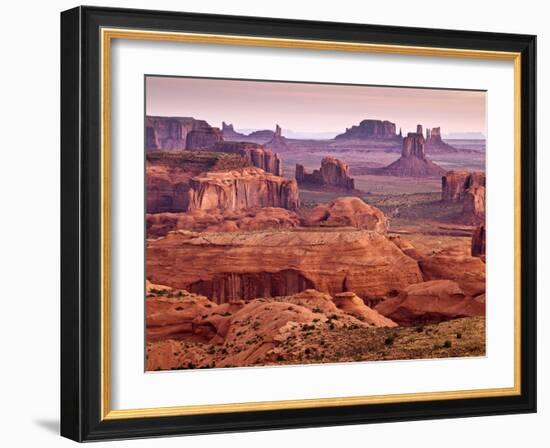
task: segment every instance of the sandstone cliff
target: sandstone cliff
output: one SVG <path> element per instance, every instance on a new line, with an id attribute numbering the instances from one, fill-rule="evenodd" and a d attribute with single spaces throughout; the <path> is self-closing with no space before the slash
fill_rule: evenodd
<path id="1" fill-rule="evenodd" d="M 472 237 L 471 246 L 471 255 L 475 257 L 479 257 L 485 260 L 486 246 L 486 235 L 485 224 L 480 224 L 475 230 Z"/>
<path id="2" fill-rule="evenodd" d="M 435 280 L 412 285 L 403 290 L 398 296 L 387 299 L 375 307 L 376 311 L 401 325 L 408 326 L 412 325 L 436 323 L 447 320 L 465 317 L 485 316 L 485 306 L 472 298 L 467 297 L 456 282 L 448 280 Z"/>
<path id="3" fill-rule="evenodd" d="M 451 170 L 446 173 L 442 178 L 442 201 L 458 202 L 463 200 L 467 189 L 471 187 L 483 186 L 484 188 L 486 181 L 484 172 L 475 172 Z"/>
<path id="4" fill-rule="evenodd" d="M 220 130 L 211 126 L 205 120 L 199 120 L 189 117 L 169 117 L 147 116 L 145 120 L 146 144 L 146 150 L 162 150 L 167 151 L 202 148 L 205 148 L 222 139 L 222 135 Z"/>
<path id="5" fill-rule="evenodd" d="M 182 231 L 170 233 L 165 237 L 148 243 L 147 252 L 147 276 L 154 283 L 165 284 L 204 295 L 217 302 L 224 302 L 242 299 L 288 295 L 312 288 L 331 294 L 352 291 L 362 298 L 382 296 L 393 290 L 402 290 L 408 285 L 423 281 L 417 262 L 407 256 L 384 236 L 376 232 L 361 230 L 286 230 L 282 229 L 258 232 L 196 234 Z"/>
<path id="6" fill-rule="evenodd" d="M 295 181 L 272 175 L 258 168 L 246 168 L 241 170 L 214 172 L 207 172 L 195 177 L 190 180 L 189 199 L 189 210 L 199 209 L 206 210 L 212 209 L 229 210 L 237 210 L 255 207 L 279 207 L 291 210 L 298 208 L 299 204 L 298 186 Z"/>
<path id="7" fill-rule="evenodd" d="M 481 186 L 475 186 L 467 189 L 464 194 L 464 199 L 462 215 L 463 221 L 468 224 L 477 224 L 485 222 L 485 187 Z"/>
<path id="8" fill-rule="evenodd" d="M 271 207 L 255 207 L 236 211 L 215 209 L 205 210 L 197 209 L 181 213 L 154 213 L 146 215 L 147 235 L 150 238 L 164 236 L 169 232 L 175 230 L 186 230 L 200 232 L 235 232 L 243 230 L 260 230 L 299 227 L 300 221 L 296 213 L 286 209 Z"/>
<path id="9" fill-rule="evenodd" d="M 224 169 L 228 170 L 242 168 L 248 166 L 248 162 L 237 154 L 230 154 L 188 151 L 174 152 L 151 151 L 147 153 L 146 160 L 146 209 L 148 213 L 185 211 L 188 207 L 188 199 L 189 183 L 192 177 L 206 171 Z"/>
<path id="10" fill-rule="evenodd" d="M 282 176 L 282 162 L 278 155 L 272 151 L 259 144 L 247 142 L 224 141 L 216 143 L 211 150 L 233 154 L 238 154 L 246 160 L 252 165 L 262 169 L 277 176 Z"/>
<path id="11" fill-rule="evenodd" d="M 295 177 L 299 185 L 304 185 L 313 186 L 334 188 L 346 190 L 354 190 L 354 179 L 350 177 L 348 165 L 344 162 L 331 156 L 327 156 L 322 159 L 320 170 L 315 170 L 311 173 L 307 173 L 302 165 L 296 164 Z"/>

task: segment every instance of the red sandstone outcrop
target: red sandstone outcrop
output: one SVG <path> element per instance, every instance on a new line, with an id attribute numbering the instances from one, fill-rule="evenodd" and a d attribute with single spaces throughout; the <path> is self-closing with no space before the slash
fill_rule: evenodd
<path id="1" fill-rule="evenodd" d="M 464 199 L 462 215 L 463 221 L 469 224 L 477 224 L 485 221 L 485 187 L 481 186 L 474 186 L 467 189 L 464 194 Z"/>
<path id="2" fill-rule="evenodd" d="M 379 313 L 379 312 L 367 306 L 362 299 L 352 292 L 345 292 L 336 294 L 335 295 L 332 300 L 339 309 L 355 317 L 361 321 L 377 327 L 394 327 L 398 325 L 395 322 Z"/>
<path id="3" fill-rule="evenodd" d="M 268 173 L 258 168 L 247 168 L 240 170 L 204 173 L 191 179 L 189 193 L 189 210 L 199 209 L 206 210 L 212 209 L 231 210 L 236 210 L 257 207 L 279 207 L 291 210 L 297 209 L 299 205 L 298 187 L 295 180 L 290 180 Z"/>
<path id="4" fill-rule="evenodd" d="M 450 170 L 442 178 L 442 201 L 458 202 L 464 199 L 465 193 L 468 188 L 473 187 L 481 186 L 485 187 L 486 180 L 485 179 L 485 172 L 473 172 Z"/>
<path id="5" fill-rule="evenodd" d="M 485 260 L 486 246 L 486 235 L 485 224 L 480 224 L 474 231 L 472 238 L 471 245 L 471 255 L 475 257 L 479 257 Z"/>
<path id="6" fill-rule="evenodd" d="M 473 257 L 453 248 L 448 248 L 432 255 L 422 257 L 419 261 L 419 265 L 425 280 L 452 280 L 458 283 L 461 289 L 469 296 L 474 296 L 485 293 L 485 285 L 486 273 L 485 264 L 479 257 Z"/>
<path id="7" fill-rule="evenodd" d="M 388 222 L 383 212 L 377 208 L 366 203 L 362 199 L 355 197 L 341 197 L 329 203 L 320 205 L 308 213 L 302 221 L 304 226 L 321 226 L 336 227 L 349 226 L 381 233 L 386 233 L 388 226 Z"/>
<path id="8" fill-rule="evenodd" d="M 426 129 L 426 142 L 425 147 L 427 153 L 441 153 L 458 152 L 458 150 L 441 139 L 441 134 L 440 127 L 435 127 L 431 129 Z"/>
<path id="9" fill-rule="evenodd" d="M 189 117 L 169 117 L 147 116 L 145 121 L 146 141 L 146 150 L 162 150 L 166 151 L 190 149 L 207 147 L 215 141 L 221 140 L 221 130 L 211 127 L 205 120 L 199 120 Z"/>
<path id="10" fill-rule="evenodd" d="M 425 151 L 425 140 L 423 136 L 422 126 L 418 125 L 417 133 L 410 133 L 403 139 L 402 154 L 400 158 L 386 167 L 373 170 L 374 174 L 404 177 L 425 177 L 440 176 L 444 174 L 445 170 L 426 158 Z"/>
<path id="11" fill-rule="evenodd" d="M 275 131 L 273 135 L 272 139 L 265 143 L 265 147 L 274 151 L 278 152 L 282 152 L 290 150 L 287 139 L 282 135 L 282 129 L 277 123 Z"/>
<path id="12" fill-rule="evenodd" d="M 248 166 L 248 162 L 238 155 L 234 154 L 220 154 L 205 152 L 186 151 L 178 152 L 167 152 L 153 151 L 147 153 L 146 162 L 146 208 L 148 213 L 185 211 L 188 207 L 189 184 L 192 177 L 206 171 L 223 169 L 230 170 Z"/>
<path id="13" fill-rule="evenodd" d="M 339 140 L 350 139 L 395 139 L 399 137 L 396 134 L 396 124 L 386 120 L 376 120 L 368 119 L 360 122 L 359 125 L 355 125 L 350 128 L 346 128 L 345 132 L 336 136 L 335 139 Z"/>
<path id="14" fill-rule="evenodd" d="M 396 297 L 386 299 L 375 308 L 379 313 L 404 326 L 436 323 L 447 320 L 466 317 L 481 316 L 485 315 L 485 307 L 483 303 L 466 296 L 457 283 L 449 280 L 435 280 L 412 285 L 408 287 Z"/>
<path id="15" fill-rule="evenodd" d="M 315 170 L 311 173 L 307 173 L 302 165 L 296 164 L 295 178 L 299 185 L 303 185 L 325 187 L 342 189 L 347 190 L 354 190 L 354 179 L 349 176 L 349 168 L 346 163 L 332 156 L 327 156 L 322 159 L 320 170 Z"/>
<path id="16" fill-rule="evenodd" d="M 216 143 L 212 149 L 214 151 L 240 155 L 252 165 L 262 169 L 277 176 L 282 176 L 282 162 L 277 154 L 265 148 L 261 145 L 256 143 L 244 142 L 225 141 Z"/>
<path id="17" fill-rule="evenodd" d="M 218 128 L 214 128 L 210 128 L 198 129 L 190 131 L 187 136 L 186 141 L 186 149 L 189 150 L 204 149 L 208 149 L 212 148 L 215 144 L 223 140 L 222 132 Z"/>
<path id="18" fill-rule="evenodd" d="M 197 321 L 197 317 L 206 314 L 215 304 L 203 296 L 189 293 L 185 291 L 172 291 L 158 290 L 157 294 L 149 293 L 146 300 L 146 332 L 147 342 L 165 339 L 184 339 L 190 341 L 208 342 L 216 335 L 216 328 L 208 322 Z"/>
<path id="19" fill-rule="evenodd" d="M 217 209 L 205 210 L 197 209 L 182 213 L 162 213 L 146 214 L 147 237 L 157 237 L 164 236 L 169 232 L 175 230 L 186 230 L 198 232 L 231 232 L 243 230 L 259 230 L 289 228 L 294 228 L 298 226 L 300 221 L 296 213 L 286 209 L 271 207 L 265 207 L 230 211 L 225 211 Z"/>
<path id="20" fill-rule="evenodd" d="M 416 261 L 408 257 L 384 236 L 376 232 L 361 230 L 323 230 L 303 229 L 289 230 L 283 229 L 255 232 L 219 233 L 199 234 L 181 231 L 169 233 L 165 238 L 149 241 L 147 247 L 147 276 L 152 282 L 168 285 L 206 296 L 219 303 L 233 300 L 290 295 L 311 288 L 331 294 L 352 291 L 362 298 L 381 297 L 394 290 L 401 290 L 411 284 L 422 281 L 422 275 Z"/>

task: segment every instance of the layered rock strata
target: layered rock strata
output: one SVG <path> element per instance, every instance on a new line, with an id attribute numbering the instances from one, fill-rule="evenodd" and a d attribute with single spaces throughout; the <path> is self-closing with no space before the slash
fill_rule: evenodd
<path id="1" fill-rule="evenodd" d="M 316 207 L 307 214 L 302 220 L 302 224 L 306 226 L 315 226 L 338 227 L 347 226 L 374 231 L 385 234 L 388 228 L 388 222 L 383 212 L 377 208 L 366 203 L 362 199 L 355 197 L 341 197 L 327 204 L 322 204 Z"/>
<path id="2" fill-rule="evenodd" d="M 322 159 L 320 170 L 315 170 L 311 173 L 307 173 L 302 164 L 296 164 L 295 177 L 299 185 L 304 185 L 324 187 L 332 187 L 345 190 L 354 190 L 354 179 L 350 177 L 348 164 L 332 156 L 327 156 Z"/>
<path id="3" fill-rule="evenodd" d="M 442 178 L 442 200 L 449 202 L 458 202 L 463 200 L 467 189 L 479 186 L 485 187 L 486 181 L 484 172 L 475 171 L 477 172 L 450 170 Z"/>
<path id="4" fill-rule="evenodd" d="M 188 210 L 200 209 L 205 210 L 213 209 L 228 210 L 237 210 L 256 207 L 279 207 L 294 210 L 299 207 L 299 197 L 297 184 L 295 180 L 291 180 L 268 173 L 259 168 L 247 168 L 240 170 L 217 172 L 207 172 L 190 179 L 189 200 Z"/>
<path id="5" fill-rule="evenodd" d="M 212 149 L 214 151 L 222 152 L 232 154 L 238 154 L 246 160 L 252 165 L 262 169 L 277 176 L 282 176 L 282 162 L 278 155 L 272 151 L 265 148 L 261 145 L 256 143 L 244 142 L 225 141 L 216 143 Z"/>
<path id="6" fill-rule="evenodd" d="M 313 289 L 331 294 L 352 291 L 362 298 L 383 296 L 391 291 L 403 289 L 409 285 L 423 281 L 422 274 L 416 261 L 407 256 L 384 236 L 376 232 L 361 230 L 289 230 L 284 229 L 255 232 L 221 233 L 199 234 L 181 231 L 169 233 L 166 237 L 150 241 L 147 248 L 147 273 L 149 280 L 155 283 L 166 284 L 206 296 L 217 302 L 295 294 L 306 289 Z"/>

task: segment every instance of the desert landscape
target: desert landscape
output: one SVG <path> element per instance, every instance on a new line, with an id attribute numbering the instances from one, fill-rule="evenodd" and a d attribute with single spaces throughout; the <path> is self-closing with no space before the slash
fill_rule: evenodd
<path id="1" fill-rule="evenodd" d="M 485 356 L 485 123 L 482 118 L 470 125 L 474 100 L 484 118 L 484 92 L 445 92 L 404 88 L 364 87 L 364 105 L 356 106 L 356 98 L 340 101 L 343 109 L 349 105 L 350 117 L 306 103 L 298 111 L 279 103 L 281 85 L 275 82 L 201 80 L 216 93 L 217 84 L 236 93 L 230 97 L 198 90 L 190 78 L 153 78 L 146 83 L 145 152 L 146 210 L 146 367 L 147 371 L 479 356 Z M 324 87 L 335 110 L 346 86 L 313 86 L 302 84 L 286 87 L 318 99 Z M 272 103 L 261 97 L 261 114 L 244 101 L 266 91 L 274 94 Z M 313 130 L 299 131 L 279 124 L 293 120 L 296 126 L 312 124 Z M 271 122 L 270 127 L 254 126 L 255 115 Z M 335 131 L 333 116 L 348 123 Z M 400 110 L 403 124 L 390 120 Z M 383 93 L 378 110 L 374 105 L 379 90 Z M 210 109 L 193 107 L 193 102 L 209 105 Z M 235 129 L 234 116 L 245 122 Z M 453 128 L 446 132 L 437 119 Z"/>

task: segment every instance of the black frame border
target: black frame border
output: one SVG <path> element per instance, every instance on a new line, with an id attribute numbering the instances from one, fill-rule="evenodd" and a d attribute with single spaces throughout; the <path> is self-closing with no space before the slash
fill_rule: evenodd
<path id="1" fill-rule="evenodd" d="M 536 256 L 536 36 L 526 35 L 295 20 L 94 7 L 78 7 L 61 13 L 61 436 L 80 441 L 309 427 L 536 412 Z M 102 27 L 300 39 L 513 52 L 521 53 L 521 373 L 521 395 L 497 397 L 331 407 L 112 420 L 101 420 L 101 265 L 101 207 L 100 158 L 101 52 L 100 31 Z"/>

